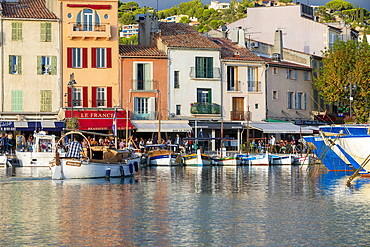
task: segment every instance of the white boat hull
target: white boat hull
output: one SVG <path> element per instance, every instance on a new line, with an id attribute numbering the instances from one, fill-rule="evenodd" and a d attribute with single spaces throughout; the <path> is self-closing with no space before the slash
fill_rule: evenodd
<path id="1" fill-rule="evenodd" d="M 55 153 L 51 152 L 22 152 L 16 151 L 16 156 L 19 162 L 19 166 L 24 167 L 48 167 L 50 166 L 50 162 L 54 159 L 55 155 Z"/>
<path id="2" fill-rule="evenodd" d="M 78 179 L 97 178 L 118 177 L 122 177 L 133 176 L 138 170 L 139 165 L 140 161 L 140 157 L 127 160 L 127 163 L 112 163 L 112 164 L 93 162 L 84 161 L 77 159 L 72 159 L 64 158 L 60 159 L 60 165 L 56 165 L 55 161 L 51 164 L 52 175 L 52 179 L 58 179 L 56 180 L 67 179 Z"/>
<path id="3" fill-rule="evenodd" d="M 218 159 L 217 160 L 217 165 L 222 166 L 237 166 L 241 165 L 242 162 L 240 158 L 236 157 L 226 157 L 228 158 Z"/>
<path id="4" fill-rule="evenodd" d="M 184 163 L 185 165 L 190 166 L 208 166 L 212 164 L 212 159 L 210 156 L 206 155 L 200 153 L 200 149 L 199 151 L 198 149 L 196 154 L 186 155 L 183 157 Z"/>
<path id="5" fill-rule="evenodd" d="M 287 155 L 289 156 L 280 156 L 276 157 L 278 156 L 271 157 L 270 162 L 271 165 L 292 165 L 294 159 L 292 155 Z"/>
<path id="6" fill-rule="evenodd" d="M 152 166 L 171 166 L 178 165 L 180 164 L 175 162 L 177 157 L 177 155 L 171 154 L 159 154 L 161 155 L 157 155 L 149 156 L 147 159 L 147 165 Z"/>

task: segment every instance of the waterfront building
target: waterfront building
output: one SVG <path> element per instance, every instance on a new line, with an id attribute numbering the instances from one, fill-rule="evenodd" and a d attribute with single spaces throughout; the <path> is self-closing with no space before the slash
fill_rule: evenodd
<path id="1" fill-rule="evenodd" d="M 59 21 L 57 15 L 47 8 L 44 0 L 12 0 L 12 1 L 1 1 L 1 50 L 1 100 L 1 130 L 16 130 L 33 131 L 42 129 L 49 130 L 61 130 L 64 123 L 56 121 L 59 120 L 58 114 L 60 107 L 60 87 L 59 74 L 60 70 L 59 49 Z"/>
<path id="2" fill-rule="evenodd" d="M 122 104 L 120 96 L 119 74 L 118 67 L 119 69 L 118 48 L 119 44 L 118 29 L 118 0 L 112 0 L 84 1 L 76 0 L 59 0 L 59 11 L 61 26 L 60 32 L 61 42 L 61 62 L 62 66 L 61 81 L 62 85 L 61 95 L 66 96 L 63 99 L 63 106 L 66 111 L 65 115 L 68 120 L 72 117 L 71 110 L 73 106 L 74 109 L 73 116 L 78 118 L 80 129 L 95 130 L 111 130 L 113 121 L 115 108 L 122 109 Z M 126 117 L 125 111 L 119 111 L 117 115 L 118 121 L 118 129 L 125 129 Z M 132 128 L 131 123 L 129 123 L 129 128 Z"/>
<path id="3" fill-rule="evenodd" d="M 220 10 L 227 9 L 230 7 L 230 3 L 225 2 L 221 2 L 221 3 L 218 1 L 211 1 L 211 3 L 208 7 L 208 9 Z"/>
<path id="4" fill-rule="evenodd" d="M 128 25 L 122 25 L 120 33 L 120 37 L 123 37 L 128 38 L 134 35 L 138 35 L 138 24 L 130 24 Z"/>

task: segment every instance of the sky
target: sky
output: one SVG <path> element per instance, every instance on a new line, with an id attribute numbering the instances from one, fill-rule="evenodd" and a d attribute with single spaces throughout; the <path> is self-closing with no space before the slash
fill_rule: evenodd
<path id="1" fill-rule="evenodd" d="M 182 2 L 187 2 L 191 0 L 158 0 L 158 7 L 160 10 L 170 8 Z M 146 6 L 148 7 L 152 7 L 156 8 L 157 6 L 157 0 L 120 0 L 123 2 L 128 2 L 133 1 L 138 3 L 140 7 Z M 330 0 L 293 0 L 293 2 L 297 2 L 296 1 L 300 2 L 304 4 L 313 5 L 325 5 Z M 370 10 L 370 0 L 346 0 L 346 1 L 351 3 L 356 7 L 357 2 L 359 7 L 362 6 L 368 10 Z M 205 4 L 210 4 L 211 0 L 200 0 Z M 231 2 L 231 0 L 217 0 L 220 2 Z"/>

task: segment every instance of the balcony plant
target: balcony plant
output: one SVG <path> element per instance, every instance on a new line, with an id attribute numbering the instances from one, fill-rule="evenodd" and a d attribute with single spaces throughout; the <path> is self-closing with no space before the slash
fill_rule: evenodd
<path id="1" fill-rule="evenodd" d="M 212 112 L 212 104 L 208 103 L 205 103 L 201 104 L 199 108 L 200 108 L 200 113 L 203 114 L 211 114 Z"/>
<path id="2" fill-rule="evenodd" d="M 212 114 L 220 114 L 220 105 L 213 103 L 212 106 Z"/>
<path id="3" fill-rule="evenodd" d="M 191 114 L 199 114 L 199 106 L 200 104 L 196 102 L 195 103 L 191 103 Z"/>

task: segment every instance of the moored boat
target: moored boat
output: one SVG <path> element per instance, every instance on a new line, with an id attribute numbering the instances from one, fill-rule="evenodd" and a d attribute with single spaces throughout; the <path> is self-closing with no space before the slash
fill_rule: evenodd
<path id="1" fill-rule="evenodd" d="M 219 157 L 215 158 L 215 164 L 219 165 L 220 166 L 237 166 L 242 164 L 242 162 L 241 158 L 235 155 L 236 156 L 231 156 L 221 157 L 223 158 Z"/>
<path id="2" fill-rule="evenodd" d="M 67 157 L 59 157 L 59 153 L 55 151 L 55 159 L 50 164 L 52 172 L 52 179 L 77 179 L 94 178 L 125 177 L 134 175 L 139 169 L 140 157 L 129 150 L 118 150 L 105 147 L 93 147 L 89 146 L 85 151 L 88 155 L 89 158 L 84 159 Z M 86 138 L 79 132 L 73 131 L 66 134 L 79 134 Z"/>
<path id="3" fill-rule="evenodd" d="M 183 161 L 185 165 L 192 166 L 204 166 L 211 165 L 213 162 L 213 160 L 211 156 L 203 154 L 202 155 L 200 151 L 198 148 L 197 153 L 194 153 L 186 155 L 183 156 Z"/>
<path id="4" fill-rule="evenodd" d="M 266 153 L 258 154 L 248 154 L 248 156 L 244 154 L 238 155 L 242 159 L 242 163 L 245 165 L 253 165 L 264 166 L 268 166 L 269 164 L 269 156 L 267 152 Z"/>
<path id="5" fill-rule="evenodd" d="M 271 155 L 269 159 L 269 163 L 272 165 L 292 165 L 294 160 L 294 157 L 290 154 L 288 155 Z"/>
<path id="6" fill-rule="evenodd" d="M 173 166 L 180 165 L 181 163 L 181 155 L 177 154 L 170 150 L 165 149 L 163 145 L 147 145 L 147 148 L 153 150 L 149 150 L 146 154 L 146 162 L 148 166 Z"/>

